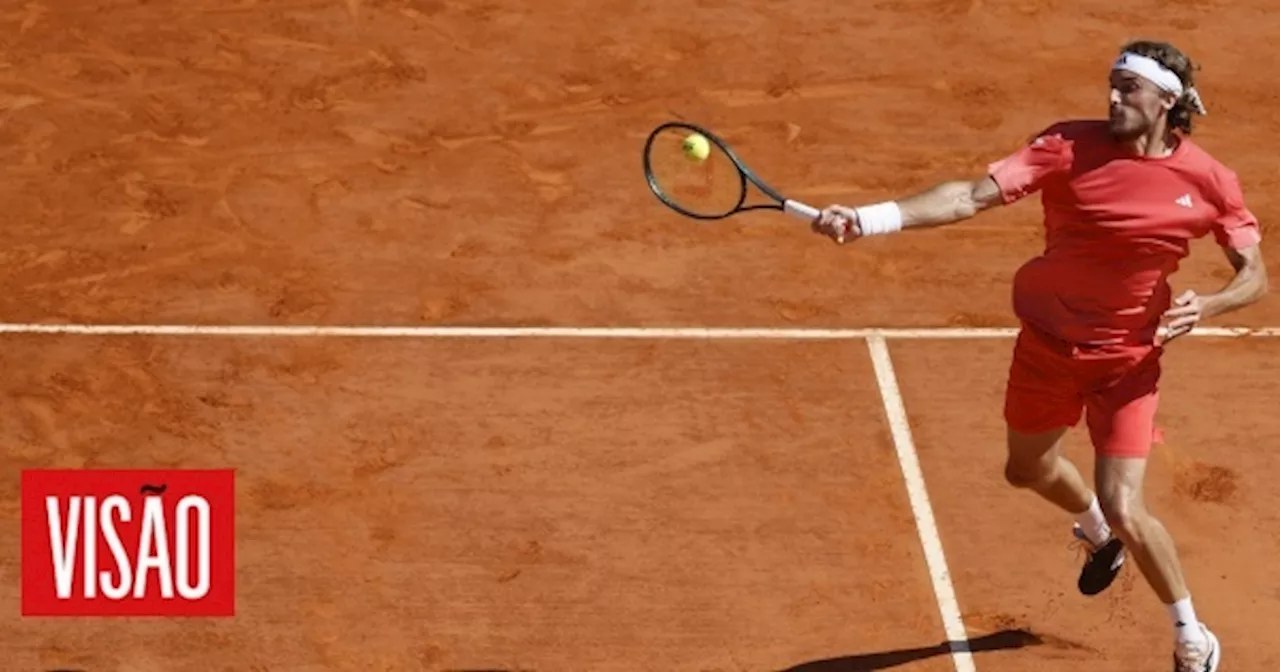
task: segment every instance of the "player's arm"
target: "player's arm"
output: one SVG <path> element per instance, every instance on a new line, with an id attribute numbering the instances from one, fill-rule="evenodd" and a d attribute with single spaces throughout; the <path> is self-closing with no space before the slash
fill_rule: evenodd
<path id="1" fill-rule="evenodd" d="M 1000 188 L 990 175 L 976 180 L 954 180 L 944 182 L 897 200 L 861 207 L 832 206 L 824 209 L 814 224 L 815 230 L 827 234 L 842 243 L 845 237 L 858 237 L 884 234 L 912 228 L 932 228 L 965 221 L 988 209 L 1005 203 Z"/>
<path id="2" fill-rule="evenodd" d="M 1209 318 L 1243 308 L 1260 300 L 1268 291 L 1267 271 L 1261 252 L 1261 227 L 1256 216 L 1246 205 L 1238 176 L 1232 171 L 1223 169 L 1217 172 L 1215 183 L 1220 212 L 1212 226 L 1215 238 L 1235 272 L 1231 280 L 1218 292 L 1200 297 L 1199 301 L 1204 317 Z"/>
<path id="3" fill-rule="evenodd" d="M 1255 215 L 1246 207 L 1238 178 L 1234 172 L 1223 170 L 1216 175 L 1217 199 L 1219 203 L 1219 214 L 1212 226 L 1215 238 L 1235 272 L 1226 285 L 1216 293 L 1200 295 L 1190 289 L 1174 299 L 1172 307 L 1163 314 L 1167 321 L 1168 340 L 1189 332 L 1201 320 L 1236 311 L 1260 300 L 1268 291 L 1267 271 L 1261 252 L 1261 228 Z"/>
<path id="4" fill-rule="evenodd" d="M 1243 308 L 1260 300 L 1269 291 L 1267 270 L 1261 252 L 1260 243 L 1241 249 L 1235 249 L 1229 246 L 1223 246 L 1224 253 L 1236 273 L 1225 287 L 1218 292 L 1201 297 L 1203 317 L 1210 318 Z"/>
<path id="5" fill-rule="evenodd" d="M 964 221 L 987 209 L 1003 204 L 1000 190 L 993 178 L 987 176 L 973 181 L 954 181 L 944 182 L 931 188 L 898 201 L 898 206 L 902 212 L 902 228 L 928 228 L 947 225 Z"/>
<path id="6" fill-rule="evenodd" d="M 1228 245 L 1222 246 L 1229 262 L 1235 270 L 1235 275 L 1222 290 L 1216 293 L 1201 296 L 1190 290 L 1175 298 L 1172 307 L 1164 313 L 1167 332 L 1162 341 L 1166 343 L 1191 331 L 1200 321 L 1237 310 L 1260 300 L 1268 291 L 1267 271 L 1262 257 L 1260 245 L 1255 243 L 1238 249 Z"/>
<path id="7" fill-rule="evenodd" d="M 847 237 L 858 237 L 887 234 L 910 228 L 930 228 L 962 222 L 992 207 L 1013 203 L 1039 190 L 1050 180 L 1063 173 L 1072 165 L 1073 145 L 1055 126 L 1042 133 L 1019 150 L 988 166 L 987 174 L 980 179 L 947 181 L 901 199 L 855 208 L 832 206 L 823 211 L 814 222 L 814 230 L 841 242 Z"/>

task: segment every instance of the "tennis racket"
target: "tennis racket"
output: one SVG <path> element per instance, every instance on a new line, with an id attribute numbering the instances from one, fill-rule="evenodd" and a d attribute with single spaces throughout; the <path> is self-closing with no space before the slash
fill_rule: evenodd
<path id="1" fill-rule="evenodd" d="M 663 204 L 688 217 L 701 220 L 721 220 L 740 213 L 756 210 L 778 210 L 810 222 L 820 215 L 820 210 L 795 200 L 786 198 L 756 175 L 721 138 L 703 127 L 683 122 L 667 122 L 654 129 L 648 137 L 644 146 L 643 160 L 644 170 L 650 189 Z M 705 139 L 709 152 L 705 159 L 690 158 L 685 152 L 685 141 L 698 136 Z M 770 200 L 765 203 L 747 204 L 749 181 Z"/>

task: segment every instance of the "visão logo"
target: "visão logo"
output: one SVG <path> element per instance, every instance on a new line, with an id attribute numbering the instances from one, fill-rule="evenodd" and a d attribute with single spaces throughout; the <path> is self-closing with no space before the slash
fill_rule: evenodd
<path id="1" fill-rule="evenodd" d="M 234 470 L 29 470 L 22 473 L 22 612 L 24 616 L 233 616 L 235 607 Z"/>

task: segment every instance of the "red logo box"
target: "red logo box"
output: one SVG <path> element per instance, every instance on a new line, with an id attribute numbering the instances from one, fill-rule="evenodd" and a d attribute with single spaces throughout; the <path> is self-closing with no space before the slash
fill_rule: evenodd
<path id="1" fill-rule="evenodd" d="M 24 616 L 165 616 L 230 617 L 235 611 L 235 549 L 234 470 L 27 470 L 22 473 L 22 612 Z"/>

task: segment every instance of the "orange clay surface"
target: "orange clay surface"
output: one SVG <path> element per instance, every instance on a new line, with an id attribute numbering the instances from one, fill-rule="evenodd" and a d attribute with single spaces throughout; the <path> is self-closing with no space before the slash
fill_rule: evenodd
<path id="1" fill-rule="evenodd" d="M 1200 87 L 1209 110 L 1194 137 L 1239 173 L 1251 206 L 1267 224 L 1265 254 L 1276 257 L 1279 120 L 1271 43 L 1280 27 L 1261 0 L 1117 3 L 1098 0 L 835 2 L 548 0 L 520 3 L 419 0 L 36 1 L 0 6 L 1 305 L 4 322 L 200 324 L 906 327 L 1009 326 L 1008 277 L 1041 243 L 1035 199 L 954 228 L 834 246 L 783 215 L 757 214 L 707 226 L 671 214 L 648 193 L 640 169 L 640 144 L 653 125 L 679 117 L 715 128 L 774 186 L 815 205 L 888 199 L 945 178 L 971 176 L 1054 120 L 1103 112 L 1106 65 L 1126 38 L 1170 38 L 1203 62 Z M 866 343 L 62 337 L 18 334 L 0 337 L 6 466 L 0 499 L 0 653 L 7 669 L 145 672 L 497 669 L 576 670 L 954 670 Z M 1010 340 L 892 341 L 889 345 L 979 671 L 1167 670 L 1171 628 L 1132 566 L 1112 591 L 1091 601 L 1077 595 L 1068 519 L 1002 482 L 1001 390 Z M 18 489 L 21 468 L 48 467 L 235 467 L 238 471 L 238 616 L 214 621 L 21 619 L 19 606 Z M 1231 671 L 1280 668 L 1267 636 L 1279 617 L 1277 464 L 1280 340 L 1184 340 L 1169 353 L 1162 422 L 1167 436 L 1153 458 L 1148 496 L 1181 547 L 1201 616 L 1222 636 Z M 1174 285 L 1214 292 L 1229 278 L 1220 252 L 1201 240 Z M 1231 325 L 1280 326 L 1280 300 L 1229 317 Z M 1073 434 L 1072 453 L 1092 468 L 1081 434 Z"/>

